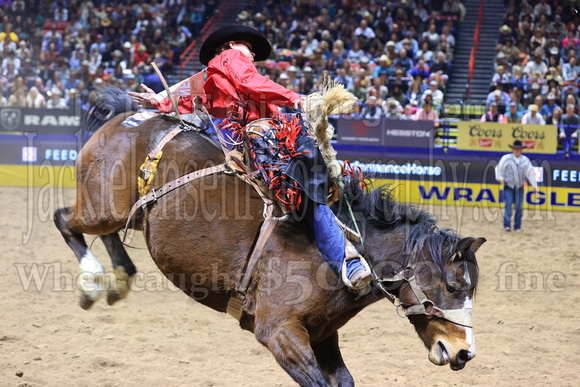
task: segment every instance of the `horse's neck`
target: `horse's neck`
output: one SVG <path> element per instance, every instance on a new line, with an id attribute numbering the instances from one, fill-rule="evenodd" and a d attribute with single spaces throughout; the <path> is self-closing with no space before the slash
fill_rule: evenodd
<path id="1" fill-rule="evenodd" d="M 368 230 L 365 240 L 366 248 L 370 262 L 373 266 L 379 268 L 391 267 L 394 269 L 401 268 L 406 264 L 407 254 L 403 251 L 407 249 L 406 242 L 406 232 L 405 228 L 400 228 L 390 231 L 382 231 L 372 228 L 372 226 L 367 226 Z M 379 276 L 387 274 L 378 272 Z"/>

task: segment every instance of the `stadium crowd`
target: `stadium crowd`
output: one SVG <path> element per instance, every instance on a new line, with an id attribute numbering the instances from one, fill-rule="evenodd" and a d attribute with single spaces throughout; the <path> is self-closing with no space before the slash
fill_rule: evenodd
<path id="1" fill-rule="evenodd" d="M 506 4 L 506 9 L 503 19 L 504 23 L 498 34 L 494 70 L 490 93 L 487 99 L 488 111 L 480 121 L 515 122 L 529 124 L 579 125 L 578 110 L 578 77 L 580 70 L 578 59 L 580 28 L 580 16 L 574 7 L 575 2 L 542 0 L 534 1 L 522 1 L 508 0 Z M 560 127 L 559 138 L 565 137 L 564 127 Z M 576 130 L 573 137 L 578 135 Z"/>
<path id="2" fill-rule="evenodd" d="M 0 0 L 0 107 L 61 108 L 87 108 L 92 90 L 100 85 L 112 84 L 127 90 L 137 90 L 141 82 L 148 83 L 148 78 L 155 77 L 150 64 L 153 60 L 164 71 L 170 71 L 178 62 L 180 53 L 198 36 L 203 24 L 214 11 L 218 4 L 212 0 L 130 0 L 122 1 L 100 0 Z"/>
<path id="3" fill-rule="evenodd" d="M 289 89 L 304 94 L 321 90 L 323 73 L 327 73 L 336 81 L 340 82 L 358 98 L 360 107 L 360 116 L 371 120 L 382 117 L 408 119 L 422 118 L 437 119 L 452 68 L 451 64 L 459 23 L 465 15 L 465 9 L 459 0 L 430 1 L 374 1 L 322 0 L 318 2 L 284 0 L 280 1 L 258 1 L 238 15 L 238 22 L 257 28 L 270 40 L 274 49 L 271 59 L 258 65 L 261 72 Z"/>
<path id="4" fill-rule="evenodd" d="M 257 64 L 260 71 L 282 85 L 304 94 L 321 89 L 322 73 L 326 72 L 358 96 L 363 117 L 413 118 L 420 111 L 422 117 L 437 118 L 447 82 L 449 78 L 458 24 L 466 11 L 459 0 L 429 1 L 365 1 L 323 0 L 319 2 L 293 0 L 271 1 L 256 1 L 238 16 L 238 22 L 255 27 L 264 33 L 274 47 L 271 59 Z M 142 82 L 147 83 L 152 71 L 148 64 L 154 60 L 164 72 L 171 71 L 179 59 L 179 54 L 198 34 L 203 22 L 214 12 L 218 1 L 152 0 L 125 1 L 49 0 L 0 0 L 0 54 L 2 65 L 0 106 L 62 108 L 88 104 L 90 91 L 102 84 L 113 84 L 128 90 L 137 90 Z M 432 106 L 424 110 L 425 101 Z"/>

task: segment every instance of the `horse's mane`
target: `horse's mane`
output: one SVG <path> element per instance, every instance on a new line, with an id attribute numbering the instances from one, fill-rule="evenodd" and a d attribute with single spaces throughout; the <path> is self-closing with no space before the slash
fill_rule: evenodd
<path id="1" fill-rule="evenodd" d="M 358 178 L 349 176 L 344 179 L 344 188 L 354 214 L 364 214 L 364 222 L 379 232 L 405 232 L 403 245 L 384 245 L 385 253 L 390 256 L 404 256 L 403 266 L 407 264 L 413 248 L 423 237 L 435 264 L 441 269 L 452 259 L 453 247 L 461 238 L 452 228 L 438 228 L 436 217 L 427 211 L 396 201 L 393 192 L 393 188 L 389 185 L 382 185 L 376 188 L 371 185 L 369 190 L 368 176 Z M 349 209 L 343 199 L 333 205 L 333 209 L 339 218 L 350 227 L 354 226 Z M 468 262 L 476 264 L 475 255 L 471 254 L 465 257 Z M 366 182 L 367 188 L 363 190 L 360 185 L 362 181 Z M 360 225 L 361 220 L 357 219 Z"/>

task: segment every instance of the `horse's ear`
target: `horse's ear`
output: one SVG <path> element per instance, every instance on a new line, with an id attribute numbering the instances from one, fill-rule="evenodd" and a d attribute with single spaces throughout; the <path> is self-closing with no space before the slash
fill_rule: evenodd
<path id="1" fill-rule="evenodd" d="M 466 237 L 456 242 L 454 250 L 454 254 L 459 253 L 466 253 L 470 248 L 474 254 L 481 246 L 481 245 L 486 242 L 486 239 L 481 237 L 480 238 Z"/>
<path id="2" fill-rule="evenodd" d="M 465 253 L 472 245 L 472 244 L 476 242 L 476 238 L 470 237 L 466 237 L 456 242 L 454 250 L 454 254 L 461 253 Z"/>
<path id="3" fill-rule="evenodd" d="M 477 251 L 481 246 L 481 245 L 487 241 L 485 238 L 481 237 L 478 237 L 471 245 L 471 251 L 472 249 L 473 253 L 476 253 Z"/>

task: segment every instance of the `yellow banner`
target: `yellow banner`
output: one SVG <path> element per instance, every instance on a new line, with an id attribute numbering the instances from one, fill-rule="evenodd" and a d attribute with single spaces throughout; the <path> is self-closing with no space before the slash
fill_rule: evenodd
<path id="1" fill-rule="evenodd" d="M 557 149 L 557 127 L 554 125 L 544 125 L 501 124 L 493 122 L 484 122 L 468 121 L 466 122 L 458 122 L 457 145 L 457 149 L 464 150 L 511 152 L 509 145 L 512 145 L 515 140 L 520 140 L 525 147 L 524 152 L 529 153 L 555 154 Z"/>
<path id="2" fill-rule="evenodd" d="M 502 187 L 498 184 L 457 183 L 451 182 L 426 182 L 405 180 L 397 182 L 394 186 L 394 194 L 398 201 L 417 204 L 422 206 L 427 204 L 461 206 L 463 207 L 504 208 L 504 200 Z M 575 212 L 580 211 L 580 188 L 554 187 L 540 186 L 536 195 L 530 187 L 525 188 L 523 208 L 530 210 Z M 393 180 L 383 179 L 373 180 L 374 186 L 393 183 Z"/>

